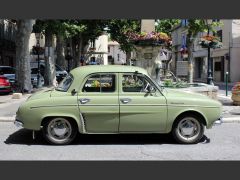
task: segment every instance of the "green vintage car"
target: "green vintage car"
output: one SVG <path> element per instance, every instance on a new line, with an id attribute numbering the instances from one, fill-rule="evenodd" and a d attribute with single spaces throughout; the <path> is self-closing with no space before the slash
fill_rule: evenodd
<path id="1" fill-rule="evenodd" d="M 61 82 L 57 88 L 43 91 L 34 94 L 24 103 L 19 108 L 16 114 L 15 124 L 34 131 L 42 130 L 44 136 L 49 143 L 56 144 L 68 144 L 72 142 L 78 132 L 85 134 L 144 133 L 172 133 L 175 139 L 180 143 L 190 144 L 199 142 L 204 133 L 204 128 L 210 128 L 216 123 L 221 123 L 220 117 L 222 109 L 221 103 L 211 99 L 203 95 L 183 92 L 171 89 L 163 89 L 151 79 L 145 70 L 139 67 L 111 65 L 107 66 L 102 65 L 94 66 L 91 65 L 77 68 L 71 71 L 67 77 Z"/>

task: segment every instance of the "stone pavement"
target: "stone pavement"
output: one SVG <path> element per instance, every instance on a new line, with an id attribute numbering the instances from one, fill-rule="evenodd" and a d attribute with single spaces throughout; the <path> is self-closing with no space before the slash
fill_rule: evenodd
<path id="1" fill-rule="evenodd" d="M 20 104 L 26 100 L 31 94 L 24 94 L 22 98 L 20 99 L 12 99 L 12 95 L 2 96 L 0 96 L 0 122 L 4 122 L 13 121 L 15 120 L 15 114 Z M 220 89 L 218 92 L 217 98 L 223 105 L 223 115 L 222 113 L 224 123 L 229 123 L 236 122 L 240 123 L 240 106 L 234 106 L 231 99 L 231 91 L 228 91 L 228 96 L 226 96 L 226 94 L 225 90 Z M 36 88 L 34 92 L 46 89 L 49 89 L 49 87 L 43 87 L 43 88 L 36 90 Z"/>

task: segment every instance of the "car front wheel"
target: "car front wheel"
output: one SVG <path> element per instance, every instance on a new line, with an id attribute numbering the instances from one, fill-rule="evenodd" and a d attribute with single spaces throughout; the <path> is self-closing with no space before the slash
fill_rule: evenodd
<path id="1" fill-rule="evenodd" d="M 65 145 L 70 143 L 73 141 L 77 134 L 77 128 L 75 124 L 71 121 L 65 118 L 59 117 L 55 118 L 54 118 L 47 121 L 43 124 L 43 135 L 48 142 L 52 144 L 59 145 Z"/>
<path id="2" fill-rule="evenodd" d="M 199 142 L 203 136 L 204 132 L 204 126 L 200 118 L 196 116 L 187 116 L 180 118 L 174 123 L 172 132 L 174 137 L 176 141 L 182 144 L 194 144 Z"/>

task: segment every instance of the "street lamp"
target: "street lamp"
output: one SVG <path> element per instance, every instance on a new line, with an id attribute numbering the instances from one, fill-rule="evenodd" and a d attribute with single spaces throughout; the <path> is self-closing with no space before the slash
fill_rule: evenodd
<path id="1" fill-rule="evenodd" d="M 207 84 L 213 85 L 212 69 L 212 63 L 210 57 L 210 46 L 209 44 L 207 48 L 208 56 L 208 62 L 207 77 Z M 210 24 L 208 20 L 204 20 L 206 21 L 207 29 L 207 36 L 209 36 L 210 30 L 209 26 Z"/>
<path id="2" fill-rule="evenodd" d="M 67 47 L 67 53 L 65 57 L 65 58 L 68 62 L 68 66 L 67 71 L 70 72 L 70 61 L 72 58 L 72 56 L 70 54 L 70 45 L 68 42 Z"/>
<path id="3" fill-rule="evenodd" d="M 41 87 L 40 80 L 40 60 L 39 56 L 40 52 L 39 54 L 40 48 L 40 41 L 39 43 L 41 34 L 40 32 L 35 32 L 35 36 L 37 41 L 36 45 L 37 57 L 38 61 L 38 65 L 37 80 L 37 88 L 40 88 Z"/>

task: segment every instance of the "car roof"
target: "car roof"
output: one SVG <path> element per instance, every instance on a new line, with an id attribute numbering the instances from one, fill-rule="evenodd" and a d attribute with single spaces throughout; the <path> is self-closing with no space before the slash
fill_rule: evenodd
<path id="1" fill-rule="evenodd" d="M 8 66 L 0 66 L 0 68 L 12 68 L 14 67 Z"/>
<path id="2" fill-rule="evenodd" d="M 87 74 L 105 72 L 111 72 L 113 73 L 118 72 L 122 73 L 127 72 L 135 72 L 137 71 L 138 73 L 147 74 L 147 71 L 145 69 L 138 67 L 134 66 L 118 65 L 88 65 L 86 66 L 82 66 L 74 69 L 70 72 L 74 75 Z"/>

